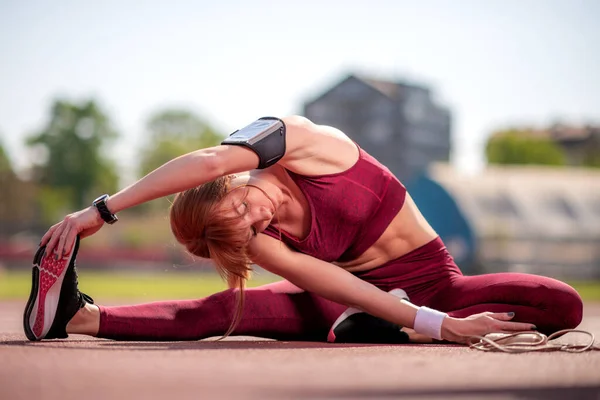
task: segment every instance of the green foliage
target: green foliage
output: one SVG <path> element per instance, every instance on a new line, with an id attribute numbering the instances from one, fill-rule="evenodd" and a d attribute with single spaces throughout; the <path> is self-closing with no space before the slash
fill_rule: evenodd
<path id="1" fill-rule="evenodd" d="M 56 100 L 51 109 L 50 121 L 42 131 L 27 138 L 27 144 L 36 156 L 33 178 L 36 183 L 46 188 L 41 193 L 40 202 L 53 202 L 42 207 L 46 210 L 45 219 L 53 220 L 63 215 L 52 215 L 60 209 L 74 210 L 87 206 L 96 195 L 106 192 L 111 193 L 117 189 L 118 183 L 117 167 L 115 161 L 106 156 L 108 146 L 118 135 L 112 128 L 109 119 L 92 100 L 77 104 Z M 64 207 L 57 206 L 59 201 L 63 203 Z"/>
<path id="2" fill-rule="evenodd" d="M 57 222 L 57 218 L 65 215 L 75 210 L 64 200 L 72 197 L 73 188 L 69 187 L 62 187 L 54 188 L 47 186 L 40 186 L 38 189 L 37 204 L 40 210 L 43 224 L 46 225 L 51 225 Z"/>
<path id="3" fill-rule="evenodd" d="M 3 174 L 7 173 L 12 175 L 13 171 L 10 159 L 4 148 L 4 147 L 0 141 L 0 173 Z"/>
<path id="4" fill-rule="evenodd" d="M 12 207 L 15 203 L 17 190 L 17 184 L 15 175 L 12 169 L 11 163 L 1 143 L 0 144 L 0 183 L 2 187 L 2 196 L 0 196 L 0 218 L 3 222 L 10 217 Z M 0 229 L 0 233 L 4 233 L 2 229 Z"/>
<path id="5" fill-rule="evenodd" d="M 170 160 L 189 152 L 199 149 L 214 146 L 220 143 L 222 136 L 196 115 L 186 110 L 176 110 L 172 109 L 157 113 L 150 118 L 146 126 L 146 142 L 141 152 L 139 172 L 142 177 Z"/>
<path id="6" fill-rule="evenodd" d="M 13 234 L 15 229 L 19 229 L 24 224 L 34 218 L 35 188 L 29 183 L 21 180 L 13 170 L 10 159 L 0 142 L 0 185 L 2 189 L 2 193 L 0 196 L 0 236 Z"/>
<path id="7" fill-rule="evenodd" d="M 534 136 L 527 131 L 515 130 L 507 130 L 494 133 L 489 139 L 486 146 L 486 153 L 487 159 L 490 164 L 526 164 L 549 165 L 566 165 L 566 159 L 565 155 L 560 147 L 548 138 Z"/>

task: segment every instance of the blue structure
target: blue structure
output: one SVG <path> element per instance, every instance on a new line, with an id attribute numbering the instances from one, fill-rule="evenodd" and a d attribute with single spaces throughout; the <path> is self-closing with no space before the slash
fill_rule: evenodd
<path id="1" fill-rule="evenodd" d="M 477 274 L 476 257 L 476 241 L 474 232 L 463 213 L 449 192 L 425 173 L 413 179 L 406 185 L 411 196 L 426 219 L 437 232 L 445 243 L 456 262 L 465 274 Z"/>

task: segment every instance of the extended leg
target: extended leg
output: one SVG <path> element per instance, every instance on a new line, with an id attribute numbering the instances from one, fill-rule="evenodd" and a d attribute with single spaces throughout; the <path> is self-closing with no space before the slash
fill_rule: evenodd
<path id="1" fill-rule="evenodd" d="M 229 327 L 236 304 L 236 296 L 234 290 L 227 290 L 199 300 L 165 301 L 131 306 L 99 307 L 100 315 L 98 337 L 122 340 L 196 340 L 208 337 L 223 335 Z M 282 340 L 325 340 L 330 326 L 346 307 L 332 302 L 302 290 L 286 281 L 282 281 L 247 290 L 243 317 L 233 335 L 244 335 L 257 336 Z"/>

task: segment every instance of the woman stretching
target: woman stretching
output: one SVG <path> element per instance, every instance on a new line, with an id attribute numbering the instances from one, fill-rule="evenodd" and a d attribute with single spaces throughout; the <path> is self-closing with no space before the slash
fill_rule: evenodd
<path id="1" fill-rule="evenodd" d="M 194 151 L 171 161 L 111 197 L 102 196 L 90 207 L 67 216 L 46 232 L 35 260 L 32 292 L 24 314 L 24 329 L 30 340 L 65 338 L 70 332 L 120 340 L 193 340 L 229 334 L 258 336 L 284 340 L 339 340 L 337 328 L 352 315 L 370 316 L 373 332 L 385 332 L 386 323 L 415 337 L 465 343 L 471 336 L 536 329 L 546 334 L 578 326 L 582 317 L 582 302 L 576 291 L 565 283 L 545 277 L 512 272 L 464 277 L 441 240 L 421 214 L 405 188 L 392 173 L 339 130 L 295 116 L 282 119 L 264 118 L 233 134 L 219 146 Z M 199 300 L 157 302 L 132 306 L 107 307 L 94 305 L 91 299 L 78 291 L 75 261 L 79 239 L 96 233 L 106 222 L 114 223 L 118 212 L 144 202 L 178 192 L 170 211 L 171 229 L 176 239 L 194 256 L 212 259 L 231 289 Z M 286 280 L 256 288 L 243 289 L 252 262 Z"/>

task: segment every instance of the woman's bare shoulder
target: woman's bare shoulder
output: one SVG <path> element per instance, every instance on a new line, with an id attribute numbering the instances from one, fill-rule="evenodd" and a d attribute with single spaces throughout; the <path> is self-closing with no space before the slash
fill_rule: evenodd
<path id="1" fill-rule="evenodd" d="M 287 146 L 286 155 L 281 162 L 284 167 L 300 174 L 313 175 L 321 175 L 341 172 L 351 167 L 358 158 L 358 149 L 356 145 L 347 135 L 337 128 L 325 125 L 319 125 L 302 116 L 290 116 L 282 119 L 286 125 L 287 138 L 286 142 Z"/>

